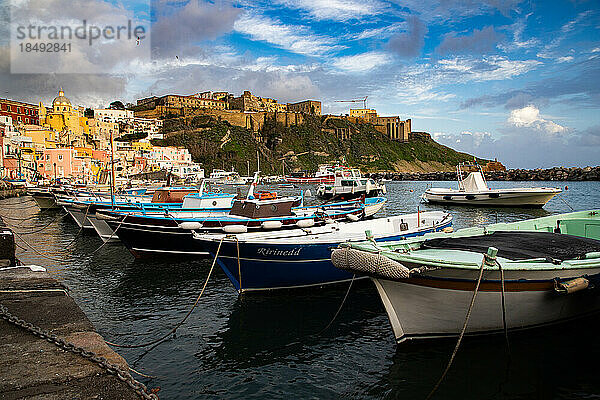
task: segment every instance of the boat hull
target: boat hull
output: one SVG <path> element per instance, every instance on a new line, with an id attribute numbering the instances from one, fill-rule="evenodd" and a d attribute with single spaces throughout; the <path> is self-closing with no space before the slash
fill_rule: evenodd
<path id="1" fill-rule="evenodd" d="M 419 339 L 427 339 L 458 336 L 463 326 L 475 285 L 475 280 L 449 279 L 408 279 L 404 281 L 395 281 L 378 278 L 372 278 L 381 298 L 394 332 L 397 342 Z M 505 282 L 506 321 L 508 329 L 514 330 L 527 329 L 557 323 L 584 316 L 600 311 L 600 297 L 597 292 L 589 291 L 566 295 L 559 295 L 554 290 L 552 278 L 542 279 L 519 279 Z M 483 280 L 474 305 L 466 331 L 468 335 L 490 334 L 502 331 L 503 327 L 500 284 L 498 279 Z M 570 275 L 562 278 L 576 277 L 586 273 L 599 273 L 599 269 L 594 271 L 587 270 L 578 272 L 570 271 Z M 546 275 L 557 277 L 561 275 L 557 270 Z"/>
<path id="2" fill-rule="evenodd" d="M 94 228 L 88 218 L 90 212 L 87 212 L 87 208 L 81 208 L 70 205 L 63 205 L 63 207 L 71 216 L 78 226 L 80 228 L 89 230 L 93 230 Z"/>
<path id="3" fill-rule="evenodd" d="M 543 207 L 546 203 L 561 191 L 546 191 L 537 193 L 510 191 L 490 191 L 490 193 L 447 192 L 442 192 L 438 193 L 434 192 L 426 191 L 423 196 L 426 201 L 431 203 L 461 205 L 486 206 L 528 207 L 539 208 Z"/>
<path id="4" fill-rule="evenodd" d="M 334 176 L 329 176 L 325 177 L 285 177 L 286 182 L 290 183 L 301 184 L 321 184 L 323 183 L 328 184 L 332 184 L 335 180 Z"/>
<path id="5" fill-rule="evenodd" d="M 155 221 L 151 222 L 139 221 L 134 220 L 131 222 L 126 222 L 114 221 L 106 221 L 110 228 L 119 239 L 130 251 L 137 258 L 144 258 L 162 256 L 204 256 L 209 255 L 207 251 L 199 248 L 198 244 L 194 239 L 190 230 L 179 228 L 176 222 L 172 220 L 159 221 L 160 225 Z"/>
<path id="6" fill-rule="evenodd" d="M 352 279 L 353 274 L 336 268 L 331 261 L 331 250 L 336 248 L 344 239 L 335 242 L 310 244 L 278 243 L 239 243 L 239 265 L 237 243 L 233 240 L 223 241 L 217 261 L 237 291 L 241 293 L 245 292 L 295 288 L 324 285 L 344 282 Z M 443 224 L 405 233 L 398 232 L 382 238 L 378 238 L 377 242 L 393 241 L 408 237 L 419 236 L 429 232 L 440 231 L 452 225 L 450 221 Z M 213 257 L 217 252 L 219 241 L 213 240 L 199 240 L 203 249 L 207 249 Z"/>
<path id="7" fill-rule="evenodd" d="M 60 209 L 60 206 L 56 202 L 54 195 L 51 193 L 41 193 L 37 194 L 32 194 L 33 199 L 41 210 L 56 209 Z"/>
<path id="8" fill-rule="evenodd" d="M 112 228 L 107 224 L 105 220 L 97 218 L 95 213 L 89 214 L 87 218 L 90 223 L 93 227 L 96 232 L 103 242 L 108 242 L 112 243 L 119 242 L 119 238 L 114 232 Z"/>

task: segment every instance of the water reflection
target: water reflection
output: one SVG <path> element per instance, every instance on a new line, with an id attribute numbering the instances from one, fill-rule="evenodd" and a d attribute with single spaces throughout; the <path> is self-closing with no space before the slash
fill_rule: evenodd
<path id="1" fill-rule="evenodd" d="M 316 336 L 332 319 L 346 293 L 347 285 L 301 291 L 277 292 L 239 297 L 223 272 L 216 268 L 201 301 L 177 335 L 154 349 L 124 349 L 118 350 L 135 368 L 160 377 L 147 383 L 161 387 L 161 398 L 195 399 L 199 397 L 290 398 L 424 398 L 438 379 L 450 356 L 455 341 L 397 346 L 379 297 L 368 280 L 353 287 L 341 313 L 328 330 Z M 98 237 L 81 233 L 69 216 L 59 219 L 60 211 L 43 213 L 35 209 L 4 208 L 5 201 L 0 201 L 0 213 L 30 220 L 17 224 L 17 231 L 28 231 L 49 223 L 48 228 L 37 234 L 24 236 L 28 242 L 56 260 L 47 259 L 31 251 L 18 250 L 18 256 L 25 262 L 44 266 L 51 270 L 61 270 L 59 278 L 71 289 L 71 294 L 102 335 L 118 343 L 141 343 L 163 335 L 184 317 L 199 294 L 212 260 L 164 258 L 160 260 L 136 260 L 122 245 L 106 245 L 94 253 L 102 243 Z M 502 337 L 466 339 L 447 378 L 436 398 L 494 398 L 503 399 L 592 397 L 600 395 L 595 361 L 600 353 L 596 338 L 600 323 L 597 319 L 510 335 L 512 348 L 509 374 L 505 374 L 506 349 Z M 387 182 L 389 201 L 381 215 L 444 209 L 453 214 L 455 228 L 499 222 L 507 222 L 571 211 L 567 204 L 578 210 L 598 208 L 598 182 L 567 183 L 570 189 L 553 199 L 542 209 L 444 207 L 421 204 L 418 199 L 427 186 L 448 186 L 449 182 Z M 531 186 L 549 186 L 548 182 L 493 182 L 492 187 Z M 283 194 L 297 194 L 298 190 L 276 189 Z"/>
<path id="2" fill-rule="evenodd" d="M 346 341 L 363 334 L 368 328 L 373 317 L 382 318 L 384 311 L 378 296 L 370 280 L 360 280 L 355 282 L 338 316 L 333 320 L 346 294 L 348 288 L 347 284 L 317 289 L 287 291 L 264 294 L 253 294 L 241 296 L 234 305 L 228 318 L 226 329 L 218 334 L 221 342 L 215 353 L 220 363 L 233 363 L 245 368 L 261 366 L 279 361 L 295 353 L 300 358 L 311 358 L 311 351 L 304 351 L 312 345 L 319 344 L 325 346 L 337 341 Z M 298 354 L 299 348 L 303 351 Z"/>

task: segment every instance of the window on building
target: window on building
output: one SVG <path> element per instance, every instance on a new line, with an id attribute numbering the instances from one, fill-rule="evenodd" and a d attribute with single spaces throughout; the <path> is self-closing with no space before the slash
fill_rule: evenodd
<path id="1" fill-rule="evenodd" d="M 58 155 L 58 160 L 63 160 L 63 156 L 62 155 Z"/>
<path id="2" fill-rule="evenodd" d="M 20 108 L 18 107 L 16 107 L 16 112 L 19 113 L 20 112 Z"/>
<path id="3" fill-rule="evenodd" d="M 46 154 L 46 160 L 50 160 L 50 155 L 48 154 Z"/>
<path id="4" fill-rule="evenodd" d="M 9 105 L 7 105 L 7 111 L 11 112 L 9 111 L 11 111 L 11 106 Z"/>

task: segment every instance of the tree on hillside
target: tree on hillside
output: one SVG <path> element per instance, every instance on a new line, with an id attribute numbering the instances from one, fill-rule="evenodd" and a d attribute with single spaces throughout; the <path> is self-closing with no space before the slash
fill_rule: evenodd
<path id="1" fill-rule="evenodd" d="M 111 103 L 110 102 L 109 109 L 116 110 L 124 110 L 125 108 L 125 107 L 121 101 L 115 101 Z"/>

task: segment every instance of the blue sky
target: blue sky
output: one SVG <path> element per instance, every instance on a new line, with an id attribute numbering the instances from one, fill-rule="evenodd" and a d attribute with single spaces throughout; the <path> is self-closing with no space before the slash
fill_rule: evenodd
<path id="1" fill-rule="evenodd" d="M 116 98 L 128 101 L 147 95 L 173 93 L 189 94 L 206 90 L 226 90 L 238 95 L 244 89 L 285 102 L 310 98 L 322 100 L 324 113 L 348 113 L 349 104 L 336 102 L 368 96 L 368 106 L 377 109 L 380 115 L 396 115 L 413 120 L 413 130 L 429 132 L 437 140 L 456 149 L 474 153 L 482 157 L 497 158 L 510 167 L 586 166 L 600 164 L 600 9 L 598 1 L 445 0 L 437 2 L 426 0 L 393 1 L 373 0 L 290 0 L 217 2 L 153 0 L 150 17 L 143 2 L 108 2 L 118 13 L 129 12 L 135 18 L 152 20 L 152 61 L 107 66 L 108 75 L 85 75 L 11 76 L 3 91 L 17 98 L 50 101 L 57 85 L 62 85 L 73 100 L 82 104 L 102 105 Z M 86 7 L 105 6 L 101 0 L 86 0 Z"/>

